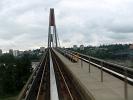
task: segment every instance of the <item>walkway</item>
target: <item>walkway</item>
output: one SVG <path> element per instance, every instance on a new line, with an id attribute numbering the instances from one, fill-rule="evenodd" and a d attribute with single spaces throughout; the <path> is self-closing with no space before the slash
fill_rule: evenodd
<path id="1" fill-rule="evenodd" d="M 83 62 L 83 67 L 81 67 L 81 61 L 80 59 L 77 63 L 73 63 L 70 61 L 65 57 L 56 51 L 55 52 L 58 56 L 68 68 L 73 74 L 73 76 L 75 76 L 83 87 L 84 87 L 85 90 L 89 92 L 91 96 L 95 98 L 95 100 L 125 100 L 124 97 L 124 82 L 117 78 L 105 72 L 103 74 L 104 78 L 103 76 L 103 82 L 101 82 L 101 70 L 100 70 L 97 68 L 91 65 L 90 68 L 90 72 L 89 74 L 89 69 L 88 69 L 89 64 L 85 62 Z M 133 86 L 132 86 L 128 84 L 128 100 L 133 100 Z"/>

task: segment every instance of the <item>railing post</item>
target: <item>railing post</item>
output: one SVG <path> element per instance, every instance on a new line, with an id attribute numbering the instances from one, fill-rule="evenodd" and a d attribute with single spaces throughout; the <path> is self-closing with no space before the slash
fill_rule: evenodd
<path id="1" fill-rule="evenodd" d="M 89 74 L 90 72 L 90 56 L 89 58 Z"/>
<path id="2" fill-rule="evenodd" d="M 81 68 L 83 68 L 83 62 L 81 58 Z"/>
<path id="3" fill-rule="evenodd" d="M 128 100 L 128 88 L 127 75 L 127 70 L 128 69 L 124 68 L 124 76 L 125 74 L 124 81 L 124 92 L 125 100 Z"/>
<path id="4" fill-rule="evenodd" d="M 73 54 L 71 54 L 71 60 L 73 63 Z"/>
<path id="5" fill-rule="evenodd" d="M 70 55 L 70 60 L 72 63 L 72 54 L 68 54 Z"/>
<path id="6" fill-rule="evenodd" d="M 101 82 L 103 82 L 103 62 L 101 60 Z"/>
<path id="7" fill-rule="evenodd" d="M 79 56 L 78 52 L 76 56 L 77 58 L 77 63 L 79 60 Z"/>

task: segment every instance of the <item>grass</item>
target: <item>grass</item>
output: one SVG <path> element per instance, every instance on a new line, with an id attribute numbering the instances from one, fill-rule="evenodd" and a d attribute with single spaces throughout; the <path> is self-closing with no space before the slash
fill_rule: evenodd
<path id="1" fill-rule="evenodd" d="M 4 97 L 0 98 L 0 100 L 16 100 L 17 98 L 17 96 L 13 96 L 9 97 L 6 97 L 2 98 Z"/>
<path id="2" fill-rule="evenodd" d="M 8 95 L 0 96 L 0 100 L 16 100 L 18 95 L 18 91 L 17 93 L 10 95 Z"/>

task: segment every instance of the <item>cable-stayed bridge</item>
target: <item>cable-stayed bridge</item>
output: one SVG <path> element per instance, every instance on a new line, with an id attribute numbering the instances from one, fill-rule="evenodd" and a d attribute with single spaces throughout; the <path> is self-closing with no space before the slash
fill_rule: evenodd
<path id="1" fill-rule="evenodd" d="M 62 48 L 59 47 L 59 41 L 56 29 L 54 10 L 54 8 L 50 9 L 49 21 L 48 40 L 48 47 L 42 57 L 39 64 L 36 67 L 36 68 L 27 82 L 21 92 L 18 98 L 18 100 L 133 100 L 133 69 L 127 68 L 126 67 L 111 63 L 107 62 L 103 60 L 72 51 Z"/>

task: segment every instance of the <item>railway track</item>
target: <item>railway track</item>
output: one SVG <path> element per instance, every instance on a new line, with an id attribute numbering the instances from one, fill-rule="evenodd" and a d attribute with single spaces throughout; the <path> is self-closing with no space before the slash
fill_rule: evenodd
<path id="1" fill-rule="evenodd" d="M 50 62 L 46 61 L 47 63 L 44 68 L 41 80 L 38 91 L 38 94 L 36 100 L 58 100 L 56 99 L 61 100 L 82 100 L 81 96 L 80 95 L 77 91 L 75 87 L 67 73 L 63 70 L 63 66 L 64 67 L 59 60 L 60 59 L 56 59 L 58 58 L 52 50 L 49 52 L 52 53 L 48 55 L 50 55 L 48 59 L 46 60 L 50 60 L 52 57 L 52 61 L 53 65 L 47 66 L 50 64 L 48 63 Z M 50 85 L 50 81 L 52 81 L 52 79 L 50 79 L 50 66 L 53 66 L 55 77 L 57 89 L 57 91 L 54 90 L 52 91 L 49 91 L 52 89 L 49 89 L 53 86 Z M 51 92 L 52 92 L 54 91 L 56 92 L 58 92 L 57 93 L 53 95 Z M 50 99 L 53 98 L 52 95 L 53 97 L 54 95 L 54 99 Z"/>
<path id="2" fill-rule="evenodd" d="M 42 75 L 40 85 L 39 83 L 39 87 L 37 95 L 36 100 L 49 100 L 50 98 L 50 74 L 49 61 L 49 56 L 48 56 L 45 62 L 45 63 Z"/>
<path id="3" fill-rule="evenodd" d="M 72 82 L 69 76 L 68 76 L 69 74 L 62 68 L 64 67 L 58 58 L 52 50 L 50 50 L 49 55 L 50 56 L 46 59 L 42 75 L 40 85 L 39 83 L 39 87 L 37 95 L 36 100 L 58 100 L 56 99 L 61 100 L 82 100 L 82 99 L 79 93 L 78 94 L 78 90 L 76 90 L 75 86 Z M 51 67 L 49 66 L 53 66 L 55 77 L 57 89 L 57 91 L 54 90 L 52 91 L 49 90 L 51 90 L 50 88 L 52 87 L 50 83 L 51 83 L 52 79 L 50 79 L 50 74 L 51 70 L 50 72 Z M 50 59 L 52 59 L 52 64 L 54 65 L 49 64 Z M 54 94 L 50 93 L 54 91 L 58 92 L 53 95 Z M 55 97 L 54 98 L 54 99 L 51 98 Z"/>
<path id="4" fill-rule="evenodd" d="M 57 56 L 52 49 L 49 49 L 47 52 L 45 56 L 39 65 L 37 69 L 33 74 L 31 79 L 21 95 L 18 100 L 84 100 L 81 95 L 77 87 L 76 89 L 76 85 L 73 81 L 70 75 L 69 76 L 69 72 L 64 69 L 65 67 L 62 63 L 60 59 Z"/>
<path id="5" fill-rule="evenodd" d="M 29 84 L 30 87 L 27 91 L 27 93 L 25 97 L 24 96 L 24 100 L 36 100 L 39 94 L 40 92 L 41 94 L 40 90 L 41 92 L 40 88 L 42 84 L 40 83 L 43 83 L 43 77 L 46 69 L 47 72 L 48 65 L 48 61 L 49 55 L 48 56 L 47 52 L 41 61 L 41 63 L 39 65 L 37 69 L 39 69 L 35 71 L 35 74 L 34 74 L 32 79 L 30 83 Z"/>
<path id="6" fill-rule="evenodd" d="M 52 52 L 52 56 L 54 67 L 56 79 L 57 86 L 58 90 L 59 100 L 82 100 L 82 99 L 79 93 L 78 92 L 78 91 L 75 86 L 71 80 L 71 78 L 67 72 L 64 72 L 66 71 L 62 68 L 64 67 L 58 58 L 54 53 L 55 52 Z"/>

